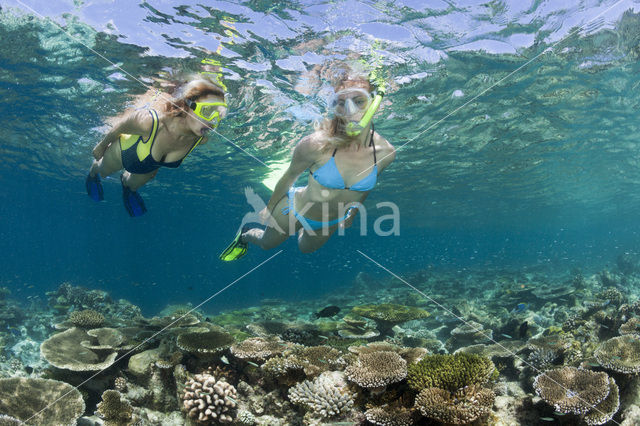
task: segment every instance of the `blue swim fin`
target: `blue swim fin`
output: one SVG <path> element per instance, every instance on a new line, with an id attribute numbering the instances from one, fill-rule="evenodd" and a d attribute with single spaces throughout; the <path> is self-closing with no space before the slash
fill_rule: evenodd
<path id="1" fill-rule="evenodd" d="M 101 180 L 99 174 L 92 177 L 89 173 L 85 181 L 86 190 L 89 197 L 95 201 L 99 202 L 103 200 L 103 188 L 101 184 Z"/>
<path id="2" fill-rule="evenodd" d="M 138 217 L 143 215 L 147 210 L 145 206 L 144 202 L 142 198 L 137 191 L 133 191 L 126 186 L 125 185 L 123 180 L 121 176 L 122 187 L 123 191 L 123 201 L 125 208 L 131 217 Z"/>

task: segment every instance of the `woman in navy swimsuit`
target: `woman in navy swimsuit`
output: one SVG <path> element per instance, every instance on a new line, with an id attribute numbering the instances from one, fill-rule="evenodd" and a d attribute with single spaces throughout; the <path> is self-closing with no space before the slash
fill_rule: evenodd
<path id="1" fill-rule="evenodd" d="M 387 140 L 374 131 L 374 126 L 370 121 L 382 98 L 382 93 L 373 93 L 374 88 L 367 77 L 343 75 L 334 87 L 335 95 L 331 105 L 334 117 L 325 121 L 313 134 L 305 137 L 296 145 L 289 168 L 277 184 L 267 206 L 259 215 L 268 226 L 265 230 L 257 228 L 244 229 L 236 235 L 236 239 L 220 256 L 222 260 L 234 260 L 243 256 L 249 243 L 268 249 L 276 247 L 297 232 L 299 250 L 307 254 L 320 248 L 340 226 L 349 227 L 357 213 L 357 208 L 351 206 L 362 203 L 375 185 L 380 174 L 395 158 L 395 150 Z M 310 174 L 308 185 L 303 187 L 293 186 L 300 175 L 307 170 Z"/>

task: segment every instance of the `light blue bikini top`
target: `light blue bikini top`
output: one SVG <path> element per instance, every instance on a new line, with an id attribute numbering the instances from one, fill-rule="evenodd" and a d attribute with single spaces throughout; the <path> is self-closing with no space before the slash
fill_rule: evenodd
<path id="1" fill-rule="evenodd" d="M 350 187 L 346 187 L 344 180 L 337 167 L 335 160 L 335 155 L 338 148 L 334 149 L 332 156 L 326 163 L 314 172 L 310 172 L 317 182 L 328 188 L 335 189 L 347 189 L 355 191 L 364 192 L 372 190 L 377 182 L 377 176 L 378 172 L 375 145 L 373 141 L 373 135 L 374 131 L 372 127 L 369 146 L 373 146 L 374 165 L 372 171 L 362 179 Z"/>

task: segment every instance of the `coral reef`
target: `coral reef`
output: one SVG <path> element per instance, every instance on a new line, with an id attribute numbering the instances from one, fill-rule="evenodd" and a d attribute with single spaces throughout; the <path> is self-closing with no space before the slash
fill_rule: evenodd
<path id="1" fill-rule="evenodd" d="M 78 328 L 72 328 L 63 332 L 55 334 L 42 343 L 40 349 L 43 358 L 52 365 L 58 368 L 76 371 L 95 371 L 102 370 L 110 366 L 116 360 L 117 352 L 105 351 L 96 352 L 86 348 L 79 350 L 82 346 L 82 342 L 90 341 L 92 336 L 88 335 L 86 331 Z"/>
<path id="2" fill-rule="evenodd" d="M 606 368 L 620 373 L 631 374 L 636 374 L 640 372 L 640 337 L 633 335 L 625 335 L 610 339 L 600 344 L 594 353 L 595 357 L 602 366 Z"/>
<path id="3" fill-rule="evenodd" d="M 236 414 L 237 400 L 236 402 L 237 394 L 235 387 L 228 383 L 222 380 L 218 380 L 209 372 L 203 372 L 186 381 L 182 397 L 183 407 L 189 417 L 201 423 L 210 423 L 216 421 L 220 423 L 231 423 L 234 419 Z"/>
<path id="4" fill-rule="evenodd" d="M 376 305 L 374 304 L 355 306 L 352 311 L 352 314 L 371 319 L 375 322 L 380 333 L 384 335 L 389 333 L 393 326 L 409 321 L 428 317 L 431 315 L 426 311 L 419 308 L 390 303 Z"/>
<path id="5" fill-rule="evenodd" d="M 234 338 L 228 333 L 220 331 L 211 330 L 206 332 L 186 332 L 178 335 L 177 342 L 177 346 L 183 351 L 200 355 L 213 355 L 221 352 L 229 348 L 234 342 Z"/>
<path id="6" fill-rule="evenodd" d="M 350 365 L 346 368 L 345 373 L 349 380 L 364 388 L 383 388 L 392 383 L 398 382 L 404 379 L 407 375 L 407 363 L 398 353 L 390 351 L 374 351 L 360 354 L 354 364 Z"/>
<path id="7" fill-rule="evenodd" d="M 246 339 L 239 343 L 236 343 L 231 346 L 231 353 L 235 356 L 241 359 L 246 359 L 258 361 L 262 361 L 281 353 L 291 345 L 276 337 L 269 338 L 255 337 Z"/>
<path id="8" fill-rule="evenodd" d="M 578 369 L 574 367 L 564 367 L 542 373 L 535 378 L 533 386 L 537 394 L 560 413 L 569 413 L 579 415 L 585 415 L 606 399 L 610 392 L 610 379 L 606 373 Z"/>
<path id="9" fill-rule="evenodd" d="M 407 379 L 409 386 L 417 391 L 433 387 L 444 389 L 452 392 L 469 385 L 476 384 L 483 384 L 496 377 L 498 373 L 492 361 L 484 357 L 463 352 L 452 355 L 443 355 L 439 354 L 427 355 L 419 362 L 408 366 L 408 374 Z"/>
<path id="10" fill-rule="evenodd" d="M 353 408 L 355 393 L 350 391 L 341 373 L 335 372 L 324 372 L 312 381 L 306 380 L 289 389 L 288 395 L 290 400 L 296 404 L 301 405 L 311 412 L 315 417 L 324 418 L 329 418 L 348 413 Z"/>
<path id="11" fill-rule="evenodd" d="M 383 406 L 381 407 L 372 407 L 365 411 L 365 417 L 367 421 L 375 425 L 382 426 L 410 426 L 414 424 L 416 416 L 412 409 L 401 407 L 391 407 Z"/>
<path id="12" fill-rule="evenodd" d="M 69 319 L 72 324 L 77 327 L 88 328 L 95 328 L 100 327 L 103 323 L 104 325 L 105 317 L 97 311 L 90 309 L 87 309 L 79 311 L 74 311 L 69 315 Z"/>
<path id="13" fill-rule="evenodd" d="M 121 400 L 122 394 L 116 390 L 106 390 L 102 395 L 102 401 L 97 406 L 96 414 L 105 421 L 105 426 L 125 426 L 131 424 L 133 419 L 133 410 L 131 405 L 128 402 Z"/>
<path id="14" fill-rule="evenodd" d="M 7 379 L 0 379 L 0 412 L 11 417 L 34 424 L 42 425 L 75 424 L 76 420 L 81 416 L 85 409 L 85 404 L 81 394 L 76 388 L 66 383 L 54 380 L 37 378 L 11 378 Z M 59 400 L 60 403 L 54 404 L 50 402 Z"/>
<path id="15" fill-rule="evenodd" d="M 419 393 L 415 400 L 415 407 L 426 417 L 437 420 L 446 424 L 453 424 L 457 425 L 470 423 L 477 419 L 490 413 L 495 397 L 494 393 L 490 390 L 477 385 L 470 385 L 452 392 L 442 389 L 433 387 L 425 388 Z"/>

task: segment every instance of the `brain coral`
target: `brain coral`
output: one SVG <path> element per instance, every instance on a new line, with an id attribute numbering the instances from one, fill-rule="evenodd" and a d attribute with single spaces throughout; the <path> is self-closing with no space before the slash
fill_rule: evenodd
<path id="1" fill-rule="evenodd" d="M 407 375 L 407 363 L 398 353 L 390 351 L 379 351 L 360 354 L 355 363 L 346 368 L 345 373 L 350 380 L 365 388 L 380 388 L 392 383 L 398 382 L 404 379 Z"/>
<path id="2" fill-rule="evenodd" d="M 452 391 L 474 384 L 484 384 L 497 375 L 497 371 L 492 361 L 485 357 L 463 352 L 459 352 L 453 355 L 444 355 L 440 354 L 428 355 L 417 363 L 409 365 L 407 378 L 410 387 L 418 391 L 426 388 L 435 387 Z"/>
<path id="3" fill-rule="evenodd" d="M 437 420 L 446 424 L 453 424 L 457 425 L 470 423 L 482 416 L 488 415 L 490 413 L 495 397 L 494 393 L 490 390 L 477 385 L 470 385 L 458 390 L 453 393 L 443 389 L 432 387 L 423 389 L 418 395 L 415 400 L 415 405 L 425 417 Z"/>

